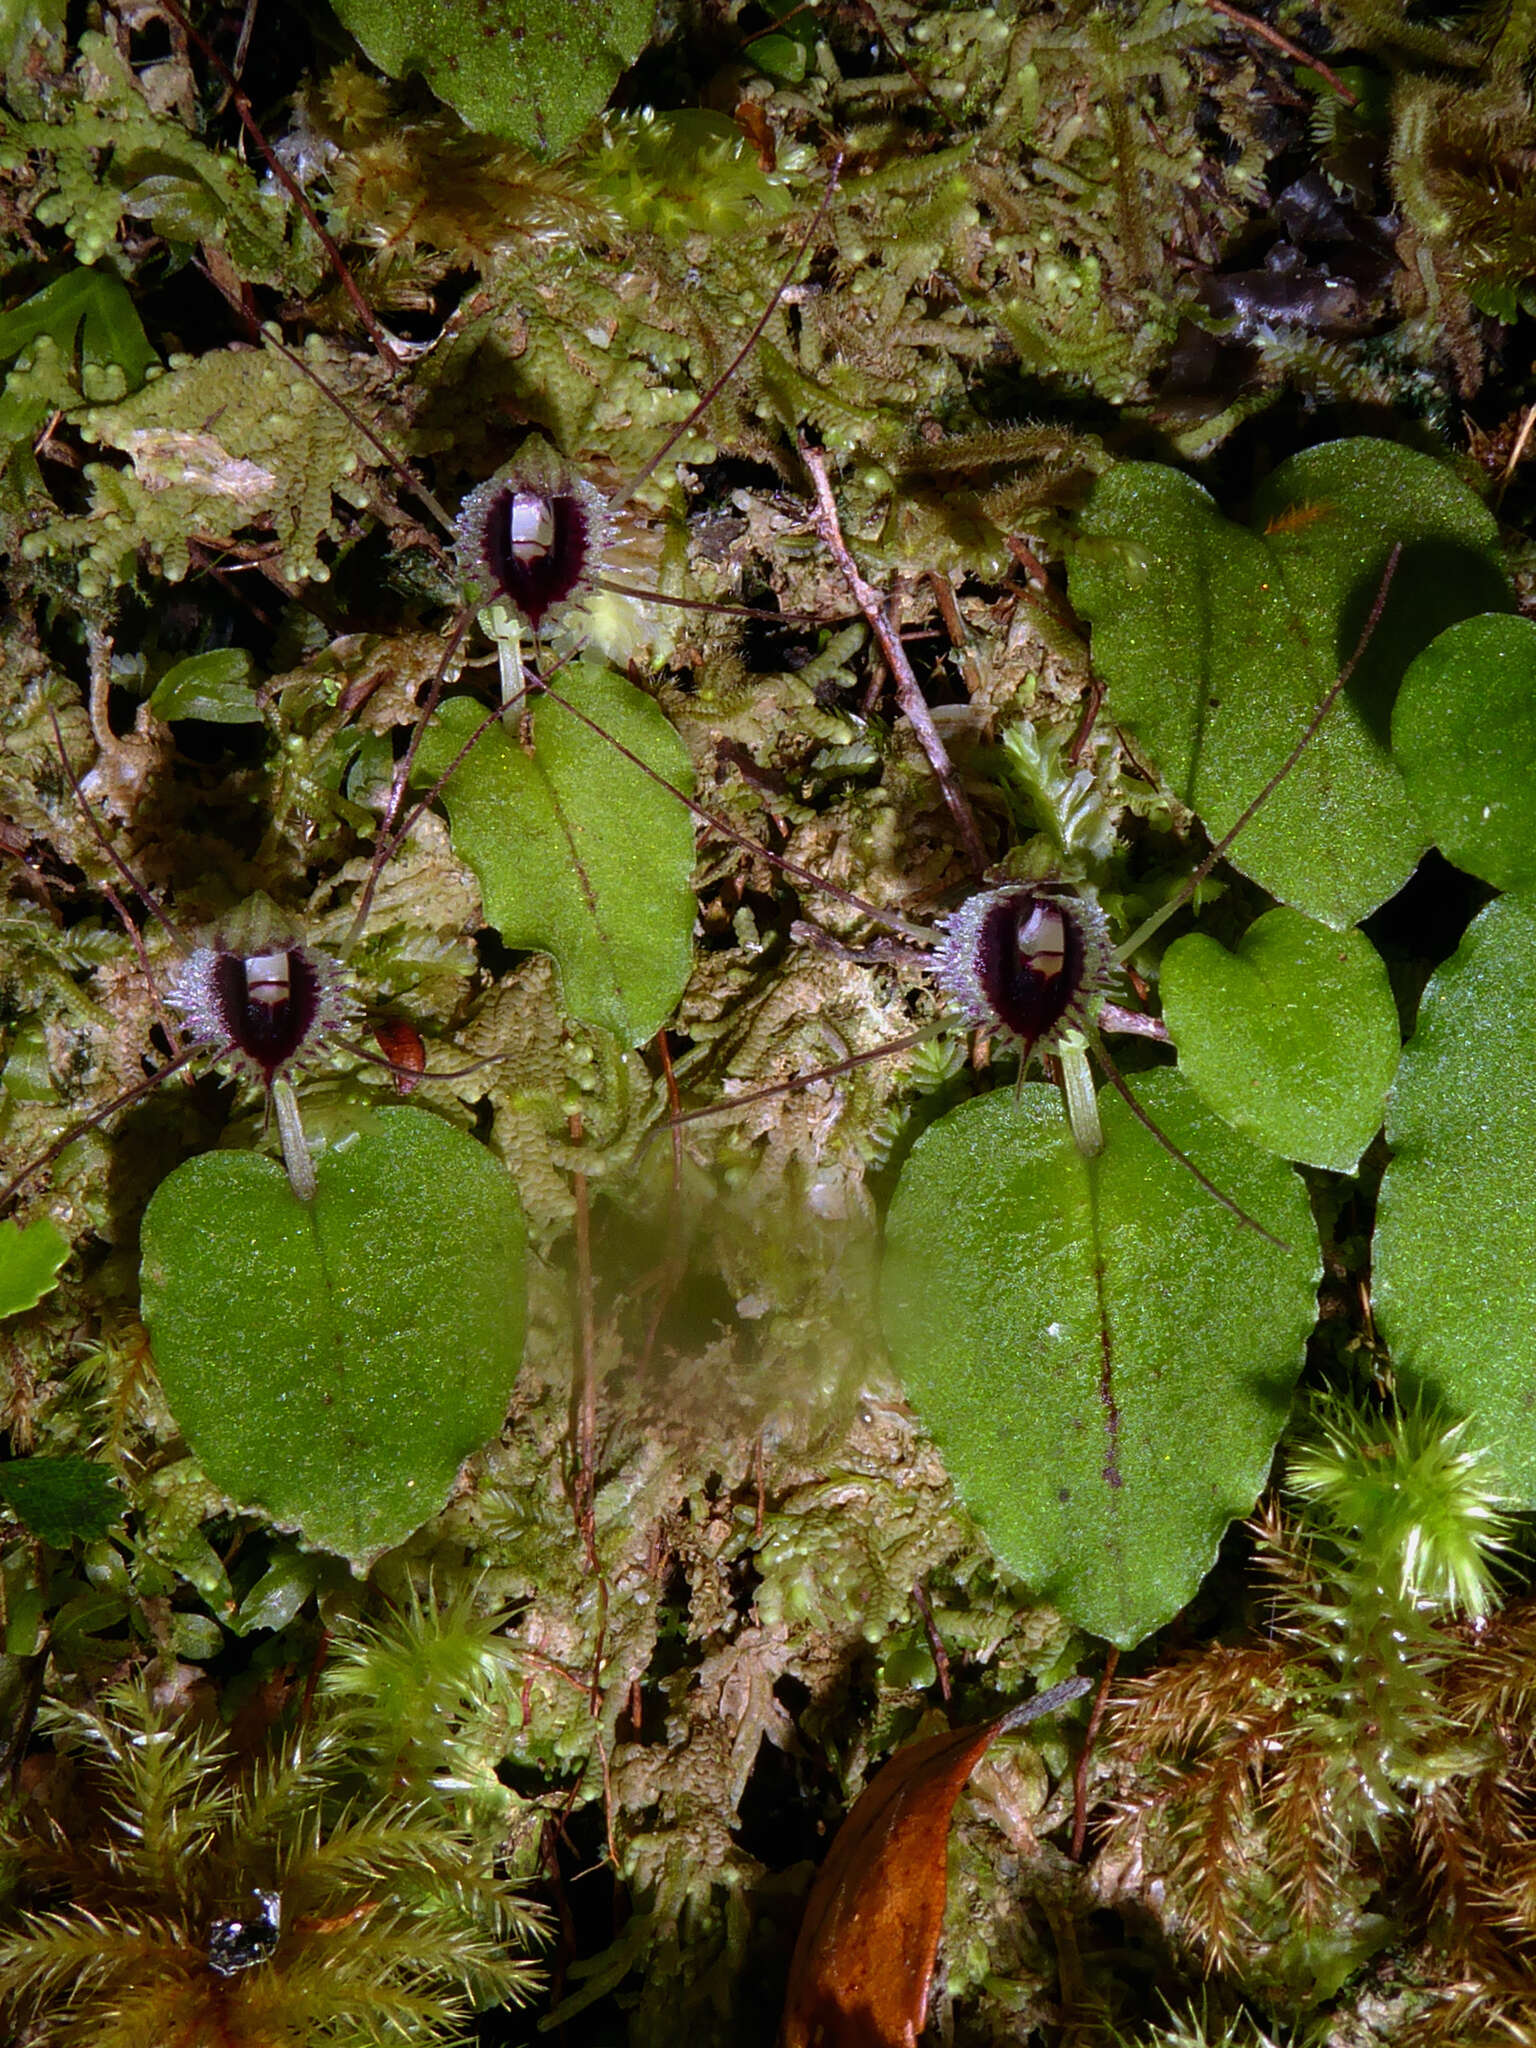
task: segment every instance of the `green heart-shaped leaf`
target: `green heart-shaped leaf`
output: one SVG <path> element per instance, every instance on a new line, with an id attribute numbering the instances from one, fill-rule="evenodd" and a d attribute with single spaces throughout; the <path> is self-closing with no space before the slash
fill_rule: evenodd
<path id="1" fill-rule="evenodd" d="M 1445 467 L 1421 453 L 1369 439 L 1316 447 L 1279 467 L 1255 495 L 1252 530 L 1227 522 L 1204 490 L 1172 469 L 1123 464 L 1095 485 L 1070 573 L 1073 602 L 1093 623 L 1094 664 L 1108 684 L 1108 711 L 1150 754 L 1164 780 L 1219 839 L 1279 769 L 1358 643 L 1395 542 L 1404 550 L 1381 617 L 1354 677 L 1297 766 L 1244 829 L 1227 857 L 1277 898 L 1340 930 L 1355 925 L 1402 886 L 1426 844 L 1387 746 L 1393 696 L 1410 661 L 1448 625 L 1477 612 L 1510 609 L 1510 594 L 1497 554 L 1497 524 L 1482 502 Z"/>
<path id="2" fill-rule="evenodd" d="M 1384 963 L 1360 932 L 1335 932 L 1283 906 L 1255 921 L 1232 954 L 1203 934 L 1189 934 L 1168 947 L 1159 970 L 1163 1009 L 1183 1073 L 1207 1105 L 1266 1149 L 1283 1157 L 1350 1173 L 1381 1123 L 1384 1099 L 1400 1054 L 1397 1014 Z"/>
<path id="3" fill-rule="evenodd" d="M 1536 1505 L 1536 1179 L 1536 1087 L 1536 894 L 1495 900 L 1471 923 L 1455 955 L 1430 980 L 1388 1104 L 1387 1134 L 1395 1155 L 1382 1183 L 1373 1260 L 1373 1305 L 1400 1374 L 1452 1413 L 1475 1417 L 1480 1438 L 1497 1447 L 1501 1478 L 1526 1506 Z"/>
<path id="4" fill-rule="evenodd" d="M 1536 885 L 1536 832 L 1532 828 L 1532 793 L 1536 786 L 1536 621 L 1494 614 L 1463 621 L 1440 635 L 1410 666 L 1392 716 L 1392 747 L 1421 826 L 1452 862 L 1501 889 L 1520 890 Z"/>
<path id="5" fill-rule="evenodd" d="M 1230 1519 L 1249 1510 L 1263 1485 L 1313 1321 L 1318 1249 L 1304 1191 L 1291 1169 L 1250 1145 L 1203 1110 L 1175 1073 L 1137 1076 L 1137 1096 L 1177 1145 L 1289 1249 L 1268 1242 L 1216 1203 L 1107 1089 L 1100 1098 L 1106 1149 L 1087 1160 L 1071 1141 L 1057 1092 L 1041 1084 L 990 1093 L 951 1112 L 922 1135 L 904 1169 L 888 1222 L 881 1311 L 888 1343 L 908 1393 L 1000 1558 L 1071 1620 L 1125 1647 L 1138 1642 L 1191 1599 Z"/>
<path id="6" fill-rule="evenodd" d="M 692 795 L 692 765 L 678 736 L 651 700 L 611 671 L 580 663 L 561 673 L 557 690 L 584 718 L 548 696 L 533 701 L 531 752 L 498 724 L 485 731 L 453 772 L 444 790 L 455 849 L 478 876 L 487 916 L 508 946 L 551 954 L 559 967 L 564 1006 L 579 1021 L 611 1031 L 628 1045 L 644 1044 L 669 1018 L 692 970 L 694 836 L 691 814 L 670 790 Z M 464 698 L 444 704 L 423 739 L 416 770 L 417 785 L 434 783 L 447 771 L 484 721 L 483 710 Z M 653 770 L 649 776 L 603 735 L 609 735 Z"/>
<path id="7" fill-rule="evenodd" d="M 211 1480 L 226 1493 L 360 1565 L 403 1539 L 442 1507 L 462 1462 L 499 1432 L 521 1359 L 524 1324 L 524 1227 L 506 1170 L 483 1148 L 431 1114 L 402 1108 L 380 1112 L 359 1136 L 335 1144 L 318 1159 L 315 1200 L 299 1202 L 278 1164 L 254 1153 L 214 1153 L 188 1161 L 158 1188 L 144 1216 L 141 1290 L 157 1367 L 172 1414 Z"/>

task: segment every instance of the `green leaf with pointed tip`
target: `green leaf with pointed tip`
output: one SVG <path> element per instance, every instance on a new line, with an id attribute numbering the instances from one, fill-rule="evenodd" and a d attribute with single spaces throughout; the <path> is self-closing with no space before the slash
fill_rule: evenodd
<path id="1" fill-rule="evenodd" d="M 1401 1049 L 1397 1013 L 1384 963 L 1363 933 L 1333 931 L 1284 906 L 1256 920 L 1233 954 L 1204 934 L 1188 934 L 1166 949 L 1159 972 L 1164 1015 L 1179 1056 L 1180 1070 L 1207 1105 L 1267 1150 L 1287 1159 L 1350 1173 L 1381 1124 L 1385 1096 Z"/>
<path id="2" fill-rule="evenodd" d="M 552 154 L 565 149 L 602 110 L 620 78 L 642 52 L 655 32 L 655 0 L 488 0 L 335 0 L 337 15 L 375 64 L 396 80 L 415 72 L 474 130 L 510 138 L 537 152 Z"/>
<path id="3" fill-rule="evenodd" d="M 482 1147 L 425 1111 L 397 1108 L 379 1112 L 360 1133 L 319 1157 L 315 1200 L 301 1203 L 276 1162 L 256 1154 L 220 1152 L 189 1160 L 156 1190 L 143 1220 L 142 1309 L 170 1412 L 211 1481 L 243 1506 L 255 1507 L 360 1566 L 402 1540 L 443 1506 L 462 1462 L 495 1436 L 504 1420 L 521 1358 L 524 1324 L 524 1227 L 506 1170 Z"/>
<path id="4" fill-rule="evenodd" d="M 1137 1075 L 1137 1099 L 1212 1179 L 1290 1249 L 1272 1245 L 1218 1204 L 1106 1088 L 1100 1099 L 1106 1149 L 1091 1161 L 1074 1148 L 1056 1091 L 1038 1084 L 976 1098 L 941 1119 L 919 1139 L 901 1177 L 888 1222 L 881 1308 L 887 1339 L 907 1392 L 1001 1560 L 1072 1621 L 1128 1648 L 1175 1614 L 1194 1594 L 1230 1519 L 1249 1511 L 1265 1480 L 1314 1318 L 1319 1258 L 1306 1196 L 1293 1170 L 1243 1141 L 1202 1108 L 1175 1073 Z"/>
<path id="5" fill-rule="evenodd" d="M 1536 885 L 1536 832 L 1532 828 L 1532 793 L 1536 786 L 1536 621 L 1491 613 L 1447 628 L 1410 666 L 1392 715 L 1392 747 L 1421 827 L 1452 862 L 1502 890 L 1522 890 Z"/>
<path id="6" fill-rule="evenodd" d="M 56 1286 L 58 1274 L 69 1255 L 70 1244 L 50 1218 L 43 1217 L 22 1228 L 12 1223 L 0 1224 L 0 1318 L 35 1307 Z"/>
<path id="7" fill-rule="evenodd" d="M 256 671 L 252 656 L 245 649 L 230 647 L 208 651 L 177 662 L 161 676 L 149 699 L 149 710 L 162 721 L 195 720 L 224 725 L 262 723 L 263 714 L 255 695 Z"/>
<path id="8" fill-rule="evenodd" d="M 642 1045 L 667 1022 L 692 971 L 694 835 L 691 815 L 667 787 L 692 795 L 692 766 L 680 739 L 651 700 L 611 671 L 579 663 L 561 673 L 556 688 L 582 718 L 549 696 L 536 698 L 531 711 L 532 751 L 497 724 L 483 733 L 443 788 L 455 849 L 480 880 L 486 915 L 509 947 L 547 952 L 558 964 L 565 1007 L 575 1019 L 611 1031 L 627 1045 Z M 484 721 L 483 711 L 467 699 L 444 704 L 423 739 L 414 776 L 418 787 L 439 781 Z M 645 762 L 652 775 L 627 760 L 605 734 Z"/>
<path id="9" fill-rule="evenodd" d="M 1278 899 L 1339 930 L 1357 923 L 1403 886 L 1426 844 L 1387 746 L 1393 698 L 1408 664 L 1449 624 L 1478 612 L 1510 609 L 1511 597 L 1497 558 L 1497 523 L 1478 498 L 1447 469 L 1422 453 L 1362 438 L 1318 446 L 1279 467 L 1256 494 L 1252 531 L 1226 521 L 1203 489 L 1170 468 L 1123 464 L 1098 482 L 1083 518 L 1071 573 L 1072 602 L 1092 621 L 1094 664 L 1108 684 L 1108 714 L 1146 749 L 1165 781 L 1220 839 L 1283 763 L 1359 642 L 1395 541 L 1404 551 L 1380 620 L 1348 688 L 1291 774 L 1245 827 L 1227 857 Z"/>
<path id="10" fill-rule="evenodd" d="M 237 1634 L 247 1634 L 256 1628 L 277 1632 L 288 1625 L 325 1580 L 327 1566 L 315 1554 L 284 1546 L 278 1548 L 266 1571 L 245 1594 L 235 1616 L 224 1615 L 224 1624 Z"/>
<path id="11" fill-rule="evenodd" d="M 1382 1181 L 1373 1259 L 1373 1307 L 1401 1377 L 1450 1412 L 1476 1418 L 1478 1436 L 1498 1449 L 1501 1478 L 1525 1506 L 1536 1506 L 1536 1179 L 1536 1088 L 1536 892 L 1493 901 L 1470 925 L 1456 953 L 1429 982 L 1388 1103 L 1387 1134 L 1395 1155 Z"/>
<path id="12" fill-rule="evenodd" d="M 85 1458 L 32 1456 L 0 1466 L 0 1502 L 38 1538 L 56 1548 L 66 1549 L 75 1541 L 94 1541 L 104 1536 L 121 1521 L 125 1503 L 106 1467 Z"/>

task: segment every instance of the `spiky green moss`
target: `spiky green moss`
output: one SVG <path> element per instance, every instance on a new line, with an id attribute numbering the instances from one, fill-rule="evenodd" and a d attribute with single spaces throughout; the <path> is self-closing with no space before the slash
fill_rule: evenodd
<path id="1" fill-rule="evenodd" d="M 146 2048 L 152 2043 L 298 2044 L 343 2037 L 360 2042 L 458 2040 L 476 2009 L 531 1996 L 540 1978 L 526 1951 L 543 1937 L 542 1914 L 495 1874 L 489 1839 L 472 1834 L 441 1786 L 403 1794 L 358 1773 L 366 1757 L 341 1719 L 322 1717 L 249 1754 L 206 1719 L 207 1701 L 185 1696 L 173 1706 L 145 1678 L 106 1689 L 95 1706 L 48 1713 L 55 1744 L 5 1818 L 4 1853 L 14 1918 L 0 1937 L 0 1993 L 36 2042 Z"/>
<path id="2" fill-rule="evenodd" d="M 1515 1995 L 1508 1938 L 1524 1939 L 1522 1818 L 1533 1796 L 1527 1743 L 1492 1706 L 1498 1688 L 1527 1689 L 1525 1605 L 1489 1620 L 1497 1595 L 1493 1573 L 1509 1536 L 1495 1466 L 1467 1428 L 1421 1408 L 1384 1416 L 1356 1400 L 1321 1400 L 1290 1459 L 1290 1485 L 1306 1506 L 1294 1520 L 1271 1510 L 1256 1523 L 1260 1562 L 1274 1589 L 1265 1633 L 1196 1653 L 1130 1682 L 1112 1721 L 1110 1748 L 1134 1770 L 1109 1835 L 1114 1857 L 1136 1845 L 1151 1881 L 1167 1887 L 1166 1921 L 1216 1969 L 1283 2015 L 1302 2015 L 1329 2001 L 1366 1958 L 1402 1940 L 1427 1942 L 1425 1961 L 1403 1973 L 1394 2039 L 1441 2040 L 1461 1968 L 1496 2008 Z"/>

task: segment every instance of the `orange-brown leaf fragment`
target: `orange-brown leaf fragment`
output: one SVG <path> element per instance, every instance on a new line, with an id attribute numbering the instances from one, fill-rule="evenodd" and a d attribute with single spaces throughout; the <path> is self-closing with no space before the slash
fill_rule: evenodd
<path id="1" fill-rule="evenodd" d="M 1073 1678 L 991 1722 L 948 1732 L 911 1744 L 891 1758 L 862 1793 L 836 1838 L 812 1888 L 791 1966 L 780 2048 L 913 2048 L 924 2022 L 946 1902 L 948 1833 L 955 1800 L 993 1739 L 1086 1693 L 1089 1681 Z"/>
<path id="2" fill-rule="evenodd" d="M 374 1026 L 374 1037 L 386 1061 L 390 1062 L 394 1075 L 397 1092 L 403 1096 L 410 1095 L 418 1084 L 417 1079 L 425 1070 L 426 1050 L 422 1038 L 413 1026 L 404 1020 L 383 1019 Z"/>

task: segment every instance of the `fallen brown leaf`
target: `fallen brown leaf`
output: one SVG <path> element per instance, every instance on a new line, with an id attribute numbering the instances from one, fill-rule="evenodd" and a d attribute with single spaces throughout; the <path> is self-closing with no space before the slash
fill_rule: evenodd
<path id="1" fill-rule="evenodd" d="M 913 2048 L 923 2027 L 946 1901 L 948 1832 L 954 1803 L 992 1740 L 1087 1693 L 1090 1681 L 1074 1677 L 988 1723 L 946 1732 L 912 1744 L 891 1758 L 865 1789 L 840 1830 L 811 1890 L 790 1970 L 780 2048 Z"/>

